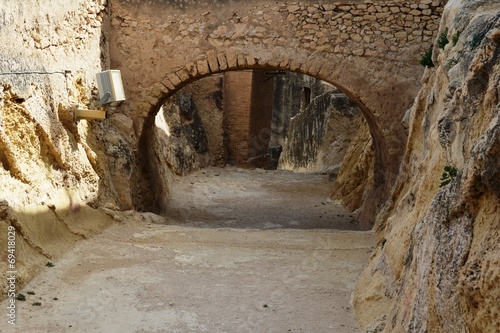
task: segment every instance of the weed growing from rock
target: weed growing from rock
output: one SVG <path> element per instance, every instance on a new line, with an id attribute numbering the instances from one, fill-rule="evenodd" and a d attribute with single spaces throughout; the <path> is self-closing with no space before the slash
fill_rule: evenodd
<path id="1" fill-rule="evenodd" d="M 461 31 L 457 31 L 455 35 L 453 36 L 452 41 L 452 45 L 455 46 L 456 46 L 456 45 L 458 42 L 460 37 Z"/>
<path id="2" fill-rule="evenodd" d="M 456 168 L 452 166 L 445 166 L 444 169 L 444 171 L 440 179 L 441 181 L 439 187 L 443 187 L 447 185 L 457 176 L 458 172 L 457 168 Z"/>
<path id="3" fill-rule="evenodd" d="M 431 46 L 427 52 L 425 54 L 420 61 L 420 64 L 426 67 L 434 67 L 434 64 L 432 60 L 433 47 Z"/>
<path id="4" fill-rule="evenodd" d="M 448 32 L 448 28 L 445 28 L 445 29 L 441 34 L 438 40 L 437 44 L 440 49 L 444 49 L 444 48 L 449 42 L 448 37 L 447 39 Z"/>

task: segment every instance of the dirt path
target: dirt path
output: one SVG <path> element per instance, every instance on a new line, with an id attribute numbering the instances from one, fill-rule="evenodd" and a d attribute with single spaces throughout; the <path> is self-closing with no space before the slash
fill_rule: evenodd
<path id="1" fill-rule="evenodd" d="M 328 181 L 328 176 L 319 174 L 300 174 L 284 171 L 248 170 L 233 168 L 220 169 L 216 168 L 209 168 L 175 180 L 172 185 L 172 195 L 166 215 L 188 226 L 272 229 L 278 228 L 359 230 L 359 226 L 356 220 L 341 207 L 331 202 L 328 197 L 333 183 Z"/>
<path id="2" fill-rule="evenodd" d="M 162 220 L 149 214 L 128 213 L 122 223 L 113 226 L 97 237 L 81 242 L 51 268 L 47 268 L 21 291 L 27 298 L 26 302 L 17 301 L 17 326 L 0 325 L 1 332 L 130 332 L 139 333 L 208 332 L 213 333 L 232 332 L 280 332 L 343 333 L 358 332 L 350 302 L 350 296 L 357 276 L 367 261 L 373 242 L 371 233 L 330 229 L 312 229 L 325 226 L 324 217 L 332 227 L 336 223 L 328 213 L 341 217 L 340 226 L 352 226 L 350 218 L 327 202 L 318 204 L 309 197 L 289 205 L 270 205 L 282 208 L 273 215 L 262 208 L 271 200 L 266 194 L 273 193 L 278 198 L 280 188 L 291 194 L 294 182 L 301 191 L 312 191 L 326 182 L 325 176 L 301 175 L 294 180 L 288 173 L 275 173 L 272 182 L 268 173 L 231 170 L 227 172 L 210 169 L 175 184 L 174 188 L 179 191 L 185 186 L 194 190 L 174 194 L 172 210 L 176 210 L 182 221 Z M 289 213 L 311 204 L 314 212 L 318 207 L 323 217 L 309 220 Z M 245 214 L 259 215 L 263 211 L 261 218 L 245 220 Z M 258 184 L 263 181 L 273 183 L 266 187 Z M 204 208 L 210 219 L 203 221 Z M 266 192 L 259 200 L 254 194 Z M 4 301 L 1 306 L 4 310 L 8 304 Z M 40 302 L 41 306 L 33 306 L 33 302 Z M 286 213 L 293 223 L 287 222 Z"/>

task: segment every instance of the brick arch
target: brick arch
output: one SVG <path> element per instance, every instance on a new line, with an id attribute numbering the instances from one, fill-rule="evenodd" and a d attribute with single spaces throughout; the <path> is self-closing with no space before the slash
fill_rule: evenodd
<path id="1" fill-rule="evenodd" d="M 139 155 L 142 150 L 139 140 L 161 101 L 185 85 L 199 78 L 224 71 L 253 68 L 286 70 L 306 74 L 333 84 L 359 104 L 369 124 L 376 150 L 376 189 L 372 203 L 378 204 L 387 197 L 391 186 L 396 177 L 406 142 L 406 136 L 401 121 L 407 109 L 411 106 L 420 86 L 423 68 L 419 63 L 421 55 L 427 51 L 436 36 L 441 12 L 446 0 L 394 1 L 376 0 L 367 2 L 356 0 L 322 3 L 311 0 L 303 0 L 288 4 L 269 0 L 232 1 L 198 0 L 175 1 L 169 0 L 110 0 L 110 66 L 121 70 L 128 99 L 118 108 L 118 112 L 132 119 L 137 141 L 131 143 L 140 167 Z M 122 207 L 133 207 L 132 198 L 139 196 L 135 184 L 141 182 L 143 173 L 138 171 L 126 182 L 122 181 L 118 191 L 130 192 L 130 201 L 122 203 Z M 367 210 L 372 216 L 375 208 Z"/>

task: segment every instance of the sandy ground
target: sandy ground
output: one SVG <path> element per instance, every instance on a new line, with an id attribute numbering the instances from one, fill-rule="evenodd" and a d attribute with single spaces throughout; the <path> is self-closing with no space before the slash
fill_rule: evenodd
<path id="1" fill-rule="evenodd" d="M 326 199 L 330 184 L 326 175 L 296 175 L 286 172 L 246 171 L 235 169 L 206 169 L 174 183 L 170 219 L 162 219 L 146 214 L 127 213 L 122 223 L 114 225 L 94 238 L 80 242 L 51 268 L 47 267 L 21 291 L 26 297 L 26 302 L 17 301 L 17 323 L 15 327 L 7 324 L 7 316 L 3 316 L 0 332 L 103 332 L 165 333 L 180 332 L 261 332 L 272 333 L 276 332 L 345 333 L 358 332 L 350 300 L 355 281 L 367 261 L 373 245 L 371 232 L 351 231 L 358 226 L 347 213 Z M 0 305 L 6 314 L 7 300 Z"/>
<path id="2" fill-rule="evenodd" d="M 258 169 L 252 171 L 229 167 L 224 169 L 216 168 L 209 168 L 193 173 L 186 177 L 176 179 L 171 186 L 172 197 L 166 215 L 189 226 L 206 227 L 250 228 L 269 229 L 283 228 L 304 229 L 320 229 L 359 230 L 359 223 L 340 206 L 332 203 L 328 197 L 334 182 L 329 182 L 327 175 L 308 173 L 295 173 L 287 171 L 269 171 Z"/>

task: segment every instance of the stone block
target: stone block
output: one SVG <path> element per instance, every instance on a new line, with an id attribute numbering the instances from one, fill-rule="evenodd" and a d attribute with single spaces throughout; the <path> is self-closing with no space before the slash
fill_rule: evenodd
<path id="1" fill-rule="evenodd" d="M 279 65 L 279 67 L 285 69 L 290 67 L 289 61 L 290 63 L 290 61 L 288 57 L 289 56 L 285 56 Z"/>
<path id="2" fill-rule="evenodd" d="M 297 60 L 293 59 L 290 62 L 290 70 L 295 71 L 299 69 L 300 68 L 300 64 Z"/>
<path id="3" fill-rule="evenodd" d="M 246 64 L 249 66 L 253 66 L 257 64 L 257 60 L 255 58 L 248 56 L 246 58 Z"/>
<path id="4" fill-rule="evenodd" d="M 394 36 L 399 39 L 406 39 L 407 37 L 407 32 L 405 31 L 398 31 L 400 32 L 396 32 Z"/>
<path id="5" fill-rule="evenodd" d="M 353 40 L 355 42 L 360 42 L 362 41 L 362 37 L 358 34 L 354 34 L 351 36 L 351 40 Z"/>
<path id="6" fill-rule="evenodd" d="M 229 69 L 237 67 L 237 57 L 236 52 L 232 49 L 228 49 L 226 53 L 226 55 L 227 65 Z"/>
<path id="7" fill-rule="evenodd" d="M 194 62 L 188 62 L 190 63 L 186 64 L 185 68 L 191 77 L 196 77 L 198 74 L 198 70 L 196 64 L 192 63 Z"/>
<path id="8" fill-rule="evenodd" d="M 205 75 L 209 73 L 210 73 L 210 69 L 207 60 L 199 60 L 197 61 L 197 65 L 198 73 L 201 75 Z"/>
<path id="9" fill-rule="evenodd" d="M 219 65 L 219 69 L 222 70 L 226 70 L 228 68 L 227 63 L 226 57 L 225 54 L 221 53 L 217 54 L 217 60 Z"/>
<path id="10" fill-rule="evenodd" d="M 352 51 L 353 55 L 358 56 L 363 56 L 364 54 L 364 49 L 355 49 Z"/>
<path id="11" fill-rule="evenodd" d="M 177 75 L 176 73 L 170 73 L 166 75 L 168 79 L 174 86 L 178 86 L 182 81 Z"/>
<path id="12" fill-rule="evenodd" d="M 209 50 L 207 53 L 207 57 L 209 68 L 211 72 L 215 72 L 219 71 L 219 66 L 216 52 L 213 50 Z"/>
<path id="13" fill-rule="evenodd" d="M 241 54 L 238 54 L 237 59 L 237 66 L 240 67 L 245 67 L 247 65 L 245 56 Z"/>
<path id="14" fill-rule="evenodd" d="M 167 76 L 166 78 L 163 78 L 165 79 L 160 82 L 168 89 L 171 90 L 175 90 L 175 86 L 172 84 L 168 78 Z"/>
<path id="15" fill-rule="evenodd" d="M 190 78 L 189 72 L 184 68 L 183 68 L 179 70 L 174 74 L 179 78 L 180 82 L 184 82 L 189 80 Z"/>

